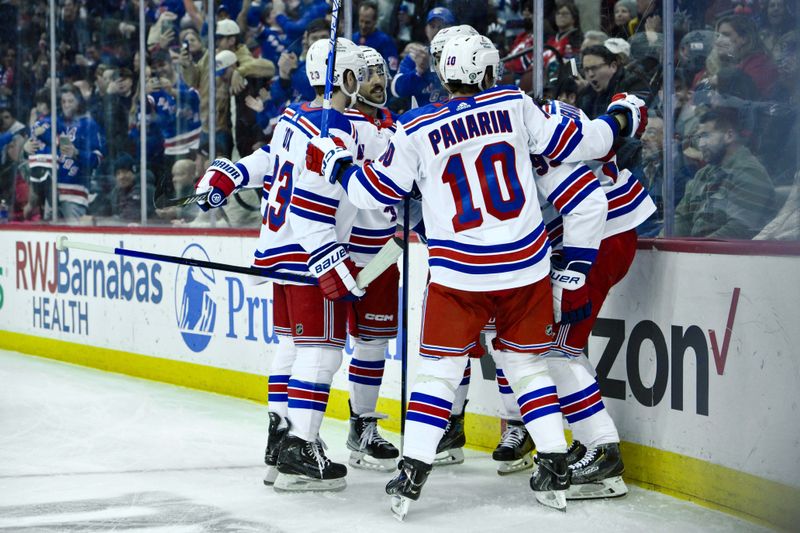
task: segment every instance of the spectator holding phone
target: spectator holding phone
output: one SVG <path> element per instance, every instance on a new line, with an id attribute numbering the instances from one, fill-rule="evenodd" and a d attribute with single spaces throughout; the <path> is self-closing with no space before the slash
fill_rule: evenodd
<path id="1" fill-rule="evenodd" d="M 60 100 L 61 108 L 57 120 L 58 145 L 56 149 L 58 170 L 58 217 L 67 222 L 76 222 L 87 213 L 89 202 L 88 186 L 92 173 L 99 166 L 104 154 L 104 139 L 96 122 L 86 112 L 84 100 L 79 89 L 69 83 L 60 88 Z M 31 168 L 40 167 L 43 172 L 43 182 L 49 179 L 48 169 L 52 168 L 50 138 L 51 124 L 50 117 L 46 116 L 37 121 L 31 129 L 31 136 L 24 146 L 24 150 L 29 154 L 29 161 Z"/>

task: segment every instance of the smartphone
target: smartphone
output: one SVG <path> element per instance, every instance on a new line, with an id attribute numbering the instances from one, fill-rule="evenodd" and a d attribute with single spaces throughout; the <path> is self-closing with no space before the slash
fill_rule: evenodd
<path id="1" fill-rule="evenodd" d="M 60 146 L 71 145 L 72 143 L 71 138 L 67 135 L 60 135 L 59 138 L 59 144 Z"/>
<path id="2" fill-rule="evenodd" d="M 189 51 L 189 43 L 187 39 L 184 39 L 181 46 L 181 50 Z"/>

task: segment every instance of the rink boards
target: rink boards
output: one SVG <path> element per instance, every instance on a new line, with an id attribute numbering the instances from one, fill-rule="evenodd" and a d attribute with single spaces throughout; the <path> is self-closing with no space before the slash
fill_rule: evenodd
<path id="1" fill-rule="evenodd" d="M 798 419 L 800 368 L 800 311 L 800 260 L 796 256 L 772 257 L 640 250 L 629 276 L 611 293 L 593 333 L 588 356 L 596 366 L 605 403 L 617 422 L 622 437 L 628 478 L 650 487 L 787 528 L 800 517 L 800 426 Z M 271 284 L 259 284 L 247 276 L 73 250 L 58 254 L 54 248 L 57 234 L 16 228 L 0 232 L 0 347 L 114 371 L 260 401 L 266 398 L 267 374 L 277 341 L 272 329 Z M 147 230 L 115 235 L 108 232 L 67 230 L 71 240 L 247 266 L 255 240 L 251 232 L 222 235 L 160 234 Z M 499 435 L 497 395 L 492 361 L 485 358 L 473 361 L 467 434 L 473 447 L 493 448 Z M 411 247 L 409 331 L 410 355 L 418 348 L 422 296 L 427 275 L 425 249 L 418 244 Z M 386 427 L 399 429 L 400 362 L 394 342 L 389 345 L 380 408 L 391 415 Z M 335 378 L 328 414 L 338 418 L 347 417 L 347 358 Z M 414 376 L 415 359 L 409 359 L 409 375 Z"/>

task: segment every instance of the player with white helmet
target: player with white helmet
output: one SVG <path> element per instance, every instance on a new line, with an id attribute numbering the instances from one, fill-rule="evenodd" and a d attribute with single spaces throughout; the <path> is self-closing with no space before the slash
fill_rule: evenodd
<path id="1" fill-rule="evenodd" d="M 464 25 L 445 27 L 438 32 L 431 41 L 430 45 L 430 49 L 432 68 L 442 80 L 439 68 L 439 64 L 442 52 L 447 41 L 455 37 L 464 36 L 476 36 L 480 34 L 472 26 L 464 24 Z"/>
<path id="2" fill-rule="evenodd" d="M 503 352 L 506 373 L 516 395 L 526 427 L 537 442 L 539 467 L 529 482 L 539 503 L 565 509 L 565 490 L 570 486 L 566 460 L 567 449 L 555 386 L 542 356 L 550 350 L 553 319 L 552 294 L 549 276 L 572 290 L 592 263 L 600 238 L 608 204 L 595 177 L 586 166 L 560 180 L 534 179 L 529 154 L 539 154 L 558 162 L 575 162 L 602 157 L 609 151 L 617 134 L 637 131 L 642 103 L 634 99 L 595 120 L 583 122 L 546 114 L 516 86 L 493 86 L 500 55 L 487 37 L 456 37 L 445 44 L 439 68 L 453 98 L 447 103 L 429 105 L 404 114 L 386 151 L 375 161 L 360 168 L 352 164 L 353 155 L 324 137 L 310 140 L 308 161 L 321 161 L 317 169 L 330 183 L 339 183 L 355 206 L 366 208 L 392 204 L 410 193 L 415 183 L 420 188 L 428 243 L 430 278 L 425 298 L 419 369 L 408 404 L 404 452 L 399 474 L 387 484 L 396 516 L 404 516 L 411 500 L 418 499 L 428 475 L 470 353 L 483 326 L 495 315 L 497 319 L 496 347 Z M 550 250 L 536 192 L 552 200 L 581 227 L 562 267 L 551 274 Z"/>
<path id="3" fill-rule="evenodd" d="M 306 73 L 317 95 L 314 101 L 292 105 L 280 117 L 269 145 L 235 164 L 222 158 L 214 161 L 197 187 L 199 192 L 209 191 L 204 207 L 218 207 L 235 188 L 263 179 L 264 193 L 262 204 L 263 221 L 253 265 L 278 271 L 314 275 L 319 286 L 274 283 L 273 288 L 273 316 L 275 331 L 280 339 L 279 349 L 270 371 L 268 405 L 270 417 L 268 444 L 265 456 L 268 469 L 265 485 L 274 483 L 276 490 L 341 490 L 345 485 L 346 466 L 332 462 L 326 457 L 318 436 L 333 376 L 340 366 L 346 335 L 348 304 L 343 298 L 356 298 L 364 294 L 355 284 L 354 266 L 345 247 L 356 211 L 339 188 L 324 183 L 317 177 L 308 178 L 305 163 L 307 140 L 320 133 L 329 42 L 325 39 L 311 44 L 306 59 Z M 352 151 L 356 149 L 354 128 L 343 112 L 353 103 L 367 72 L 363 55 L 356 45 L 347 39 L 338 39 L 333 74 L 334 88 L 328 118 L 329 132 Z"/>
<path id="4" fill-rule="evenodd" d="M 394 471 L 400 451 L 378 433 L 377 420 L 386 416 L 375 412 L 385 364 L 385 353 L 390 339 L 397 336 L 397 318 L 399 270 L 394 264 L 372 282 L 363 298 L 350 304 L 349 333 L 354 342 L 354 349 L 348 370 L 349 402 L 351 415 L 347 446 L 351 451 L 349 463 L 353 467 L 372 470 Z M 394 130 L 393 116 L 385 107 L 388 70 L 384 59 L 374 48 L 360 46 L 367 66 L 367 74 L 361 86 L 355 107 L 344 112 L 355 129 L 356 160 L 358 164 L 378 158 L 387 145 Z M 363 268 L 395 233 L 397 218 L 394 207 L 368 210 L 358 210 L 349 239 L 349 251 L 357 269 Z"/>

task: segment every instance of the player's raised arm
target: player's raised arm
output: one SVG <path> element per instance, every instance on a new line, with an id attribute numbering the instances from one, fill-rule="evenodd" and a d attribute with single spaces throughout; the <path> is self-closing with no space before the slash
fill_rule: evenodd
<path id="1" fill-rule="evenodd" d="M 366 163 L 362 169 L 354 165 L 352 153 L 344 148 L 336 145 L 330 138 L 314 138 L 309 143 L 306 164 L 308 169 L 321 175 L 330 183 L 339 183 L 346 192 L 351 203 L 360 208 L 371 209 L 396 205 L 404 196 L 408 195 L 413 187 L 414 181 L 419 175 L 418 167 L 419 163 L 417 152 L 411 144 L 401 123 L 392 140 L 377 161 Z"/>
<path id="2" fill-rule="evenodd" d="M 531 153 L 538 154 L 558 162 L 577 162 L 602 158 L 610 151 L 617 136 L 632 136 L 641 135 L 646 125 L 647 109 L 643 100 L 632 94 L 622 93 L 614 96 L 606 114 L 592 120 L 581 120 L 578 116 L 550 115 L 533 102 L 530 98 L 526 97 L 524 114 L 530 137 Z"/>

